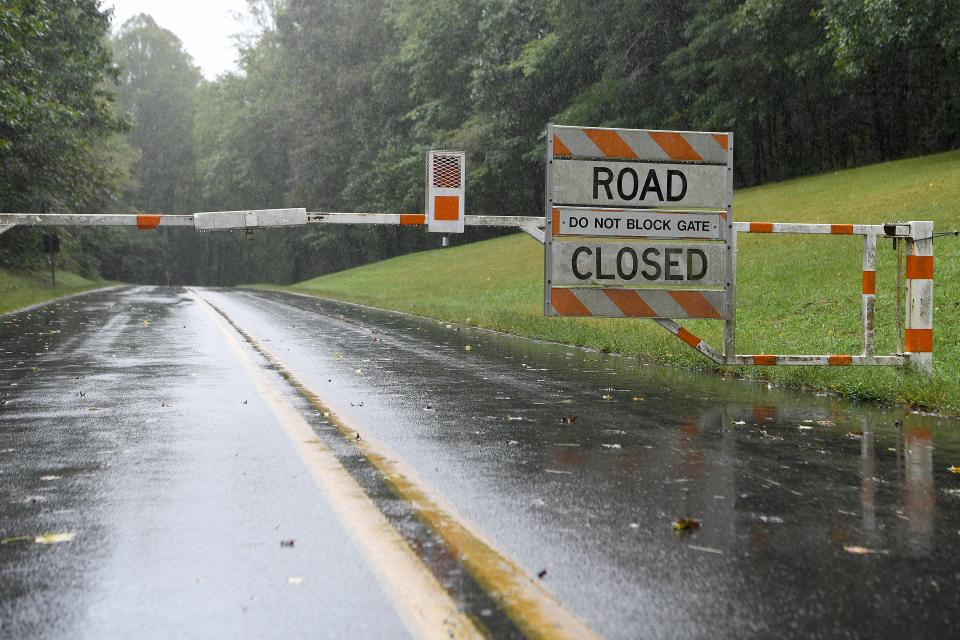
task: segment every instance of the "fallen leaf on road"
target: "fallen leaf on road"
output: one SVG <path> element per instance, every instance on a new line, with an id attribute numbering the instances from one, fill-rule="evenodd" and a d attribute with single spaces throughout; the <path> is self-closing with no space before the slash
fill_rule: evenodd
<path id="1" fill-rule="evenodd" d="M 471 345 L 467 344 L 469 345 L 465 345 L 465 351 L 471 351 L 472 349 Z"/>
<path id="2" fill-rule="evenodd" d="M 573 416 L 565 417 L 561 417 L 559 420 L 561 424 L 575 424 L 577 420 L 577 416 Z"/>
<path id="3" fill-rule="evenodd" d="M 862 440 L 865 434 L 861 431 L 851 431 L 846 434 L 846 438 L 857 440 Z"/>
<path id="4" fill-rule="evenodd" d="M 90 406 L 89 411 L 94 412 L 98 411 L 101 409 L 98 407 L 91 407 Z"/>
<path id="5" fill-rule="evenodd" d="M 635 396 L 631 399 L 634 401 L 643 401 L 646 399 L 643 397 L 639 396 Z"/>
<path id="6" fill-rule="evenodd" d="M 602 398 L 604 400 L 611 400 L 614 398 L 610 395 L 603 395 Z"/>
<path id="7" fill-rule="evenodd" d="M 825 419 L 823 420 L 818 420 L 815 422 L 819 425 L 824 426 L 832 426 L 836 423 L 830 420 Z"/>
<path id="8" fill-rule="evenodd" d="M 738 425 L 744 425 L 747 423 L 744 421 L 740 420 L 738 421 L 734 421 L 733 424 Z"/>
<path id="9" fill-rule="evenodd" d="M 960 466 L 955 465 L 950 467 L 949 466 L 948 471 L 951 473 L 956 474 L 960 474 Z"/>
<path id="10" fill-rule="evenodd" d="M 44 534 L 36 536 L 34 542 L 38 544 L 44 544 L 46 545 L 72 541 L 76 535 L 75 533 L 54 533 L 50 534 Z"/>
<path id="11" fill-rule="evenodd" d="M 849 553 L 857 555 L 861 555 L 878 554 L 884 555 L 890 553 L 887 551 L 870 549 L 862 546 L 848 545 L 844 545 L 844 550 Z"/>
<path id="12" fill-rule="evenodd" d="M 684 517 L 673 522 L 672 527 L 676 532 L 685 532 L 695 530 L 701 527 L 701 523 L 697 520 L 692 518 Z"/>
<path id="13" fill-rule="evenodd" d="M 280 542 L 280 546 L 283 547 L 293 547 L 295 542 L 292 538 L 288 540 L 281 540 Z"/>

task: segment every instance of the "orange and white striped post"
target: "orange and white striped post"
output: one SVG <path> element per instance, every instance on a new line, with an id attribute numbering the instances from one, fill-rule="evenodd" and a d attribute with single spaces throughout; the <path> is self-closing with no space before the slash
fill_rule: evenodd
<path id="1" fill-rule="evenodd" d="M 933 285 L 934 269 L 933 246 L 934 224 L 930 221 L 910 221 L 911 234 L 907 241 L 905 318 L 904 349 L 912 365 L 921 372 L 929 376 L 933 374 Z"/>
<path id="2" fill-rule="evenodd" d="M 875 356 L 875 309 L 876 287 L 877 235 L 864 235 L 863 258 L 862 291 L 863 356 L 870 357 Z"/>

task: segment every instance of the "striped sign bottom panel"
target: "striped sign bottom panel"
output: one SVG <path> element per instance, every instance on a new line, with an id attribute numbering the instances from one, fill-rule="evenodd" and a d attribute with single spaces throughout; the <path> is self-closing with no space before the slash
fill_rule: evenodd
<path id="1" fill-rule="evenodd" d="M 589 317 L 620 317 L 674 319 L 699 318 L 723 319 L 725 291 L 641 289 L 565 288 L 551 288 L 551 305 L 558 316 Z"/>

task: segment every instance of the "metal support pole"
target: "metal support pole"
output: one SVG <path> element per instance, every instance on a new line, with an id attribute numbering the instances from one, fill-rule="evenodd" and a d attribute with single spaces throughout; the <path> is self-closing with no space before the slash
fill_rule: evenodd
<path id="1" fill-rule="evenodd" d="M 734 224 L 733 197 L 734 182 L 733 174 L 734 135 L 731 131 L 727 136 L 728 141 L 726 175 L 726 223 L 725 236 L 727 240 L 726 273 L 726 298 L 724 328 L 724 341 L 723 354 L 726 364 L 733 364 L 736 360 L 736 268 L 737 246 L 737 230 Z"/>
<path id="2" fill-rule="evenodd" d="M 873 356 L 875 352 L 875 309 L 877 244 L 875 235 L 865 235 L 864 239 L 863 252 L 862 300 L 863 352 L 863 356 Z"/>
<path id="3" fill-rule="evenodd" d="M 903 353 L 903 326 L 904 322 L 903 301 L 903 238 L 894 238 L 893 243 L 896 254 L 897 265 L 896 282 L 896 306 L 895 310 L 896 320 L 896 353 Z"/>
<path id="4" fill-rule="evenodd" d="M 551 278 L 552 270 L 553 239 L 554 231 L 552 221 L 554 198 L 554 169 L 553 165 L 554 151 L 554 125 L 548 123 L 546 133 L 545 183 L 544 230 L 544 296 L 544 316 L 555 316 L 556 314 L 552 306 L 552 282 Z"/>

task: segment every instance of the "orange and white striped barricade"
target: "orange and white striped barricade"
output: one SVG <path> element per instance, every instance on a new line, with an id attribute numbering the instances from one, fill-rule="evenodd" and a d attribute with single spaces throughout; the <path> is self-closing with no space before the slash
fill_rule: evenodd
<path id="1" fill-rule="evenodd" d="M 547 316 L 584 316 L 653 319 L 717 363 L 728 359 L 673 322 L 677 319 L 702 318 L 725 321 L 725 354 L 735 354 L 735 275 L 732 194 L 733 137 L 730 133 L 613 129 L 547 125 L 544 309 Z"/>

